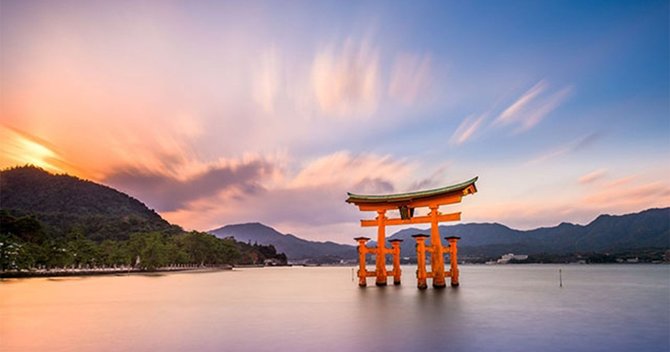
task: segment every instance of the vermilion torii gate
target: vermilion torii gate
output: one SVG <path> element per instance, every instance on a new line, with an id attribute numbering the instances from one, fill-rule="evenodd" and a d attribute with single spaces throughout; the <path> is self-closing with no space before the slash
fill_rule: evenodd
<path id="1" fill-rule="evenodd" d="M 445 278 L 450 277 L 452 286 L 459 286 L 459 274 L 457 260 L 457 242 L 459 237 L 447 237 L 448 245 L 443 247 L 440 237 L 438 226 L 439 222 L 452 221 L 458 221 L 462 218 L 460 212 L 445 214 L 439 213 L 439 206 L 460 203 L 463 196 L 477 192 L 475 184 L 478 178 L 476 177 L 465 182 L 436 189 L 409 193 L 385 195 L 361 195 L 349 193 L 346 202 L 354 204 L 362 211 L 377 211 L 377 217 L 373 220 L 361 220 L 361 227 L 377 227 L 377 247 L 367 247 L 366 242 L 370 239 L 365 237 L 359 237 L 355 239 L 358 243 L 359 259 L 359 286 L 366 286 L 366 277 L 376 277 L 376 286 L 386 286 L 388 276 L 393 276 L 395 285 L 400 284 L 401 275 L 400 264 L 400 240 L 391 240 L 391 248 L 386 247 L 385 230 L 386 225 L 400 225 L 426 223 L 431 223 L 430 245 L 425 245 L 425 235 L 413 235 L 417 242 L 417 254 L 418 268 L 417 272 L 418 288 L 423 289 L 427 288 L 426 278 L 431 278 L 434 288 L 446 287 Z M 373 272 L 366 269 L 366 254 L 374 254 L 376 259 L 376 268 Z M 414 216 L 414 210 L 421 207 L 427 207 L 431 210 L 427 216 Z M 386 257 L 389 253 L 393 255 L 393 270 L 387 272 L 386 263 Z M 386 211 L 398 209 L 400 213 L 400 218 L 386 218 Z M 445 272 L 444 263 L 444 254 L 450 254 L 450 270 Z M 426 252 L 431 254 L 431 272 L 426 272 Z"/>

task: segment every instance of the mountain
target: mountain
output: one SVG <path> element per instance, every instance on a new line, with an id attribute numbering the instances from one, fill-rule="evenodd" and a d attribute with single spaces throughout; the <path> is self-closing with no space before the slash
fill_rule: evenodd
<path id="1" fill-rule="evenodd" d="M 564 223 L 554 227 L 547 227 L 524 231 L 513 229 L 499 223 L 475 223 L 438 226 L 442 238 L 449 236 L 460 236 L 459 251 L 462 256 L 483 257 L 498 257 L 509 252 L 528 254 L 545 254 L 560 255 L 576 253 L 603 253 L 650 249 L 665 250 L 670 249 L 670 208 L 644 210 L 639 213 L 618 216 L 602 215 L 587 225 L 579 225 Z M 296 260 L 309 258 L 328 257 L 347 259 L 355 258 L 357 252 L 355 246 L 338 244 L 331 242 L 313 242 L 288 234 L 283 234 L 268 226 L 258 223 L 249 223 L 225 226 L 209 232 L 221 238 L 232 236 L 239 241 L 274 245 L 278 251 L 286 253 L 289 259 Z M 413 234 L 430 234 L 430 229 L 408 228 L 395 233 L 386 239 L 402 239 L 401 252 L 403 257 L 416 257 Z M 374 246 L 376 242 L 372 241 L 368 244 Z"/>
<path id="2" fill-rule="evenodd" d="M 33 166 L 23 166 L 0 171 L 0 209 L 5 216 L 18 217 L 31 217 L 37 220 L 44 226 L 46 231 L 56 236 L 65 236 L 72 232 L 79 232 L 94 240 L 110 239 L 119 240 L 127 240 L 130 233 L 155 231 L 172 232 L 182 231 L 178 226 L 172 225 L 155 212 L 138 200 L 112 188 L 65 174 L 55 175 Z"/>
<path id="3" fill-rule="evenodd" d="M 285 253 L 290 260 L 298 260 L 330 257 L 337 259 L 353 259 L 358 255 L 355 246 L 339 244 L 332 242 L 321 242 L 309 241 L 295 236 L 291 234 L 283 234 L 268 226 L 258 223 L 240 224 L 228 225 L 208 232 L 220 238 L 234 237 L 237 241 L 255 243 L 266 245 L 273 244 L 278 251 Z"/>
<path id="4" fill-rule="evenodd" d="M 553 254 L 621 252 L 644 249 L 670 249 L 670 208 L 644 210 L 638 213 L 617 216 L 601 215 L 587 225 L 579 225 L 564 223 L 554 227 L 547 227 L 524 231 L 512 229 L 498 223 L 479 223 L 461 224 L 439 227 L 441 238 L 448 236 L 460 236 L 459 251 L 465 255 L 496 257 L 509 252 L 532 254 L 548 253 Z M 418 233 L 431 234 L 429 229 L 408 228 L 395 233 L 388 239 L 401 239 L 410 243 L 415 242 L 410 236 Z M 403 256 L 415 256 L 413 245 L 404 245 L 401 250 Z"/>

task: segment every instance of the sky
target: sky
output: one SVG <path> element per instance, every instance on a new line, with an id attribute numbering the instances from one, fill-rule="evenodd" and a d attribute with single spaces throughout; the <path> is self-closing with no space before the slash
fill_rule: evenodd
<path id="1" fill-rule="evenodd" d="M 462 211 L 462 222 L 498 222 L 520 230 L 566 222 L 586 224 L 600 214 L 621 214 L 670 205 L 670 48 L 668 1 L 354 1 L 0 1 L 0 167 L 33 164 L 55 173 L 67 173 L 111 186 L 141 200 L 168 220 L 190 230 L 209 230 L 233 223 L 260 222 L 307 239 L 351 243 L 354 236 L 376 234 L 376 228 L 359 228 L 359 220 L 375 218 L 344 202 L 348 193 L 384 194 L 436 188 L 478 177 L 478 193 L 465 197 L 460 204 L 441 207 L 442 212 Z"/>

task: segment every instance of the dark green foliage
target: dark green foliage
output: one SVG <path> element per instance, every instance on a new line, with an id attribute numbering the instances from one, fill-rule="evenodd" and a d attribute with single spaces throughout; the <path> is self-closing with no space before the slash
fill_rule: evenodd
<path id="1" fill-rule="evenodd" d="M 0 271 L 29 269 L 123 267 L 130 267 L 149 270 L 167 266 L 179 265 L 261 264 L 267 259 L 275 259 L 285 264 L 287 259 L 283 253 L 277 254 L 273 246 L 250 245 L 239 243 L 232 239 L 220 239 L 210 234 L 198 232 L 184 232 L 180 227 L 170 224 L 140 202 L 114 189 L 65 175 L 53 175 L 34 167 L 23 167 L 0 171 Z"/>
<path id="2" fill-rule="evenodd" d="M 106 239 L 127 240 L 130 233 L 157 231 L 175 233 L 182 231 L 179 227 L 170 224 L 153 211 L 137 200 L 112 188 L 67 175 L 53 175 L 37 167 L 25 166 L 0 171 L 0 207 L 3 211 L 3 216 L 11 215 L 26 222 L 7 226 L 19 226 L 23 234 L 30 235 L 31 226 L 36 225 L 30 220 L 39 220 L 43 225 L 46 232 L 55 237 L 64 237 L 75 229 L 80 229 L 90 240 L 99 241 Z M 6 222 L 1 218 L 3 227 Z"/>

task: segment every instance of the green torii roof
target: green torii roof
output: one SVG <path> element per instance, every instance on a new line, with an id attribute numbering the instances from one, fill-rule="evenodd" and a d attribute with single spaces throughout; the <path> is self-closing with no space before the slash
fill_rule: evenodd
<path id="1" fill-rule="evenodd" d="M 355 204 L 360 203 L 388 203 L 407 202 L 419 199 L 423 199 L 455 192 L 461 191 L 471 186 L 471 184 L 474 188 L 474 183 L 478 180 L 478 176 L 467 181 L 457 184 L 435 189 L 414 192 L 385 195 L 361 195 L 348 192 L 348 198 L 346 202 Z"/>

